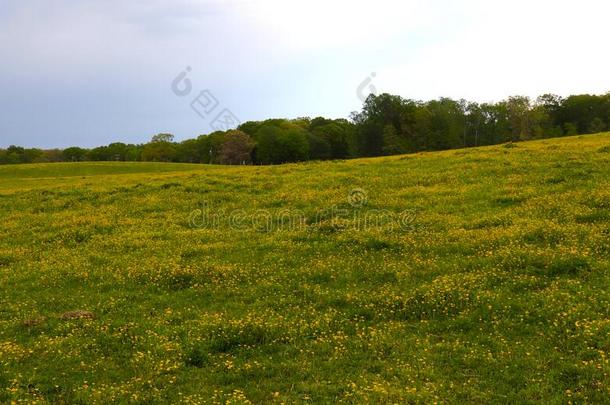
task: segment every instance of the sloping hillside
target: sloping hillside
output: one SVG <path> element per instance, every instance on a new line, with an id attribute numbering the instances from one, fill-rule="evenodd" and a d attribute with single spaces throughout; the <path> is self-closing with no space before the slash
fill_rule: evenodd
<path id="1" fill-rule="evenodd" d="M 147 164 L 73 164 L 0 167 L 0 402 L 34 399 L 59 402 L 226 402 L 333 402 L 464 401 L 513 403 L 525 400 L 603 402 L 610 397 L 610 134 L 603 134 L 444 152 L 371 159 L 265 167 L 235 167 Z"/>

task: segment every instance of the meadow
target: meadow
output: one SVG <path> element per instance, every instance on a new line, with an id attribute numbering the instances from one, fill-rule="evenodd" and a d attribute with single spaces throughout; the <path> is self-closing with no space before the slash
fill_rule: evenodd
<path id="1" fill-rule="evenodd" d="M 435 403 L 610 403 L 610 133 L 466 149 L 377 158 L 267 166 L 223 166 L 150 163 L 73 163 L 0 166 L 0 402 L 75 403 Z"/>

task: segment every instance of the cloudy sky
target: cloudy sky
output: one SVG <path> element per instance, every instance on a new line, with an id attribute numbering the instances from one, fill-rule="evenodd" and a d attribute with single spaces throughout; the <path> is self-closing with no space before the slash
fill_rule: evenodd
<path id="1" fill-rule="evenodd" d="M 610 59 L 607 22 L 610 10 L 607 0 L 520 0 L 502 1 L 468 0 L 377 0 L 373 1 L 337 0 L 0 0 L 0 148 L 13 144 L 42 147 L 95 146 L 116 141 L 141 143 L 157 132 L 172 132 L 179 141 L 212 131 L 209 124 L 226 108 L 242 121 L 278 117 L 323 116 L 340 118 L 361 107 L 361 97 L 372 90 L 425 100 L 444 96 L 491 102 L 516 94 L 533 96 L 549 92 L 565 95 L 580 93 L 604 93 L 610 90 Z M 172 81 L 183 72 L 187 73 L 178 85 L 179 93 L 172 90 Z M 199 115 L 190 105 L 197 98 Z"/>

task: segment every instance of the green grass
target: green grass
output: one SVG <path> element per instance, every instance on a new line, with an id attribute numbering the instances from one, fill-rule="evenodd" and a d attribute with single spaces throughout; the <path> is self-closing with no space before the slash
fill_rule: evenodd
<path id="1" fill-rule="evenodd" d="M 371 159 L 265 167 L 234 167 L 131 163 L 23 165 L 0 168 L 0 403 L 21 400 L 60 403 L 277 402 L 390 402 L 601 403 L 610 399 L 610 153 L 610 133 L 455 151 Z M 63 319 L 62 313 L 80 310 L 93 312 L 94 319 Z"/>
<path id="2" fill-rule="evenodd" d="M 36 164 L 10 165 L 0 166 L 0 179 L 23 179 L 27 178 L 62 177 L 86 176 L 109 175 L 139 173 L 150 173 L 171 172 L 200 169 L 201 165 L 191 164 L 140 162 L 86 162 L 82 163 L 70 163 Z"/>

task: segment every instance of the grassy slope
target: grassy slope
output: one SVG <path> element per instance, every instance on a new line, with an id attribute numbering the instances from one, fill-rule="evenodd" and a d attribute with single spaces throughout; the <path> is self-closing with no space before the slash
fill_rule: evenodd
<path id="1" fill-rule="evenodd" d="M 79 164 L 0 167 L 0 401 L 41 398 L 51 401 L 225 401 L 381 401 L 421 400 L 518 402 L 540 400 L 559 403 L 570 400 L 607 401 L 610 394 L 610 261 L 610 134 L 473 149 L 398 157 L 266 167 L 230 167 L 128 164 Z M 407 209 L 414 220 L 401 230 L 394 221 L 357 227 L 354 216 L 382 209 L 397 213 Z M 213 226 L 193 226 L 192 216 L 203 203 L 221 220 Z M 284 211 L 301 212 L 309 220 L 305 226 L 283 226 L 278 223 Z M 258 214 L 256 226 L 231 227 L 224 218 L 237 208 L 241 219 Z M 367 192 L 368 205 L 359 209 L 347 203 L 347 194 L 356 187 Z M 59 320 L 64 311 L 93 310 L 96 320 Z M 260 230 L 262 209 L 274 219 L 272 231 Z M 319 212 L 334 206 L 344 211 L 340 220 Z"/>

